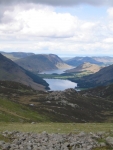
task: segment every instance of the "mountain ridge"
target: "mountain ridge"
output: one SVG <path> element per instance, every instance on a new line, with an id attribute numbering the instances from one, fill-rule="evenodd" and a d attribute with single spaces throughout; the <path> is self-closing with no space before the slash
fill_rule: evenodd
<path id="1" fill-rule="evenodd" d="M 20 59 L 15 61 L 18 65 L 26 69 L 27 70 L 31 71 L 35 73 L 37 73 L 45 71 L 60 69 L 66 68 L 70 68 L 72 67 L 68 65 L 63 62 L 57 55 L 53 54 L 36 54 L 38 55 L 34 55 L 24 58 Z"/>
<path id="2" fill-rule="evenodd" d="M 43 79 L 32 73 L 26 70 L 19 66 L 11 60 L 7 58 L 1 54 L 0 55 L 0 80 L 5 80 L 14 81 L 25 84 L 26 85 L 30 86 L 35 89 L 40 90 L 44 90 L 46 86 L 47 88 L 48 86 L 48 84 Z"/>
<path id="3" fill-rule="evenodd" d="M 86 56 L 88 57 L 76 57 L 66 60 L 65 62 L 70 65 L 74 66 L 78 66 L 84 63 L 84 62 L 88 62 L 94 64 L 96 64 L 100 66 L 104 66 L 113 64 L 113 57 L 106 57 L 108 56 L 104 57 L 106 56 L 101 57 L 103 56 L 98 57 L 94 56 L 96 57 L 90 57 Z"/>
<path id="4" fill-rule="evenodd" d="M 73 66 L 77 66 L 83 64 L 84 62 L 88 62 L 93 64 L 102 65 L 104 64 L 101 62 L 99 62 L 95 60 L 91 57 L 75 57 L 71 59 L 65 61 L 66 63 Z"/>
<path id="5" fill-rule="evenodd" d="M 1 54 L 10 59 L 14 61 L 15 60 L 26 57 L 33 55 L 36 55 L 34 53 L 20 52 L 0 52 Z"/>

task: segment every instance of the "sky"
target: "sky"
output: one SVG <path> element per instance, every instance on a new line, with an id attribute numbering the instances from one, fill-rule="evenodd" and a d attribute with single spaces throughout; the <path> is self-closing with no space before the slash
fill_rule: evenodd
<path id="1" fill-rule="evenodd" d="M 32 52 L 38 54 L 56 54 L 60 56 L 113 56 L 113 0 L 0 0 L 0 51 L 9 52 Z"/>

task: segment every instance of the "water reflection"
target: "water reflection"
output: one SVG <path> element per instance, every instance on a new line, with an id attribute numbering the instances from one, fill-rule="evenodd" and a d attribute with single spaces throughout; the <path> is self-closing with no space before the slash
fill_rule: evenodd
<path id="1" fill-rule="evenodd" d="M 72 82 L 68 80 L 54 79 L 44 79 L 49 85 L 50 89 L 54 91 L 58 90 L 62 90 L 61 91 L 66 89 L 69 88 L 73 88 L 77 87 L 77 83 Z"/>

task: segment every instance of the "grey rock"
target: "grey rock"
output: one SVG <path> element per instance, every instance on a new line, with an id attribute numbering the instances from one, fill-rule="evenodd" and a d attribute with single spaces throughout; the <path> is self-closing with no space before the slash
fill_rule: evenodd
<path id="1" fill-rule="evenodd" d="M 106 143 L 110 145 L 112 148 L 113 146 L 113 137 L 107 137 L 106 139 Z"/>
<path id="2" fill-rule="evenodd" d="M 23 133 L 15 131 L 13 132 L 6 131 L 2 133 L 5 137 L 8 137 L 10 134 L 10 137 L 14 140 L 10 142 L 12 143 L 5 143 L 4 141 L 0 141 L 0 146 L 2 150 L 70 150 L 68 149 L 75 150 L 91 150 L 94 148 L 98 147 L 102 147 L 106 146 L 106 143 L 108 144 L 112 147 L 113 147 L 113 137 L 108 137 L 106 138 L 106 142 L 105 144 L 104 142 L 99 143 L 98 140 L 99 138 L 103 137 L 105 138 L 107 134 L 102 132 L 96 133 L 95 134 L 91 133 L 80 132 L 79 134 L 58 134 L 52 133 L 54 134 L 49 134 L 45 131 L 40 134 L 32 133 Z"/>

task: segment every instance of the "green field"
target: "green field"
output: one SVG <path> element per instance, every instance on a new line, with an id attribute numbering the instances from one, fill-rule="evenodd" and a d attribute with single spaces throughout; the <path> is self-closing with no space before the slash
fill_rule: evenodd
<path id="1" fill-rule="evenodd" d="M 39 76 L 43 78 L 52 79 L 67 79 L 74 78 L 74 79 L 78 78 L 91 74 L 90 72 L 84 71 L 85 72 L 72 73 L 68 73 L 58 74 L 52 73 L 54 74 L 36 74 Z"/>
<path id="2" fill-rule="evenodd" d="M 40 133 L 44 131 L 45 131 L 49 133 L 77 133 L 83 131 L 88 133 L 90 132 L 94 132 L 103 131 L 110 132 L 112 130 L 113 132 L 113 123 L 51 123 L 53 122 L 47 123 L 38 123 L 34 124 L 28 123 L 8 123 L 0 122 L 0 132 L 8 130 L 9 131 L 13 131 L 30 132 Z"/>

